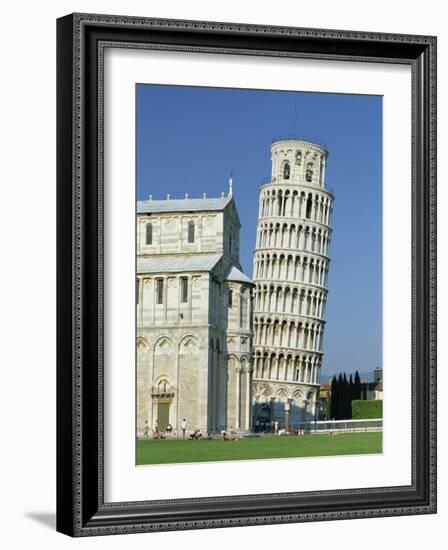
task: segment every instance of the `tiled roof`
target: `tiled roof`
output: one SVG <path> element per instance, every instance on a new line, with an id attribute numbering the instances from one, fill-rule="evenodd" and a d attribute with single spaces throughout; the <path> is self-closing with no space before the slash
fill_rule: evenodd
<path id="1" fill-rule="evenodd" d="M 137 201 L 137 213 L 152 213 L 194 211 L 220 211 L 224 209 L 231 200 L 233 196 L 225 196 L 227 197 L 213 198 L 193 198 L 161 200 L 155 200 Z"/>
<path id="2" fill-rule="evenodd" d="M 221 259 L 222 255 L 218 254 L 181 254 L 177 255 L 154 255 L 147 258 L 141 257 L 137 258 L 137 273 L 153 273 L 176 272 L 199 271 L 210 271 L 217 263 Z"/>
<path id="3" fill-rule="evenodd" d="M 226 278 L 227 280 L 232 281 L 244 283 L 254 284 L 253 281 L 238 269 L 234 266 L 230 269 L 230 270 Z"/>

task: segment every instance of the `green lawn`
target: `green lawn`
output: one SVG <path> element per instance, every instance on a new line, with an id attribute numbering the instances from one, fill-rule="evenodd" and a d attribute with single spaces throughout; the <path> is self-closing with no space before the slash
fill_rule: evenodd
<path id="1" fill-rule="evenodd" d="M 353 433 L 333 435 L 322 434 L 318 435 L 288 436 L 275 436 L 271 437 L 238 439 L 237 441 L 208 440 L 159 440 L 143 439 L 137 440 L 137 464 L 160 464 L 198 462 L 240 460 L 322 456 L 382 453 L 382 432 L 372 432 L 370 433 Z"/>

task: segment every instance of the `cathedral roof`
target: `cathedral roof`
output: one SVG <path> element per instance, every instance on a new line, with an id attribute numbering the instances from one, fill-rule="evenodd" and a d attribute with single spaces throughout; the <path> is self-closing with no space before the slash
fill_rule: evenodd
<path id="1" fill-rule="evenodd" d="M 222 211 L 232 199 L 232 196 L 224 196 L 226 197 L 212 198 L 196 198 L 174 199 L 155 200 L 137 201 L 137 213 L 151 213 L 174 212 L 203 211 Z"/>
<path id="2" fill-rule="evenodd" d="M 171 254 L 169 255 L 154 255 L 150 257 L 137 257 L 137 273 L 151 273 L 174 272 L 203 271 L 211 271 L 222 257 L 221 254 Z"/>
<path id="3" fill-rule="evenodd" d="M 249 284 L 254 284 L 253 281 L 242 272 L 234 266 L 232 266 L 226 278 L 227 280 L 237 282 Z"/>

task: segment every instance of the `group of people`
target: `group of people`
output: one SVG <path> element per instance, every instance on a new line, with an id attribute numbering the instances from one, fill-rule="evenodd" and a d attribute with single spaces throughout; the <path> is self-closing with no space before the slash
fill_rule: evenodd
<path id="1" fill-rule="evenodd" d="M 280 427 L 279 421 L 277 420 L 256 419 L 254 422 L 254 433 L 271 433 L 277 435 L 285 435 L 289 434 L 300 435 L 303 433 L 303 430 Z"/>
<path id="2" fill-rule="evenodd" d="M 165 439 L 172 435 L 176 436 L 176 433 L 173 429 L 173 427 L 169 422 L 164 430 L 159 429 L 157 421 L 156 425 L 152 435 L 153 439 Z M 197 429 L 189 433 L 189 439 L 205 439 L 210 440 L 214 438 L 211 433 L 207 431 L 207 435 L 204 437 L 200 429 Z M 185 418 L 184 418 L 181 423 L 182 438 L 185 439 L 187 432 L 187 422 Z M 143 434 L 144 438 L 149 436 L 149 429 L 148 422 L 145 422 L 145 429 Z"/>
<path id="3" fill-rule="evenodd" d="M 196 429 L 195 431 L 190 433 L 190 439 L 201 439 L 212 440 L 213 438 L 212 434 L 209 432 L 206 433 L 208 434 L 204 437 L 201 431 L 202 430 Z"/>
<path id="4" fill-rule="evenodd" d="M 290 435 L 288 434 L 301 435 L 303 430 L 296 429 L 288 429 L 280 427 L 278 420 L 269 421 L 264 419 L 255 419 L 254 424 L 254 433 L 272 433 L 278 435 Z M 164 439 L 168 438 L 172 435 L 176 436 L 176 433 L 173 429 L 173 427 L 169 422 L 164 430 L 160 430 L 156 421 L 156 425 L 153 434 L 153 439 Z M 201 439 L 212 440 L 213 438 L 212 434 L 208 431 L 205 437 L 200 429 L 196 429 L 188 434 L 188 439 L 192 439 L 196 440 Z M 221 430 L 220 435 L 220 439 L 227 441 L 235 441 L 238 439 L 226 430 Z M 182 439 L 186 439 L 187 433 L 187 420 L 184 418 L 181 423 Z M 144 436 L 149 437 L 149 429 L 148 424 L 146 421 L 145 426 Z"/>
<path id="5" fill-rule="evenodd" d="M 288 429 L 280 427 L 278 420 L 269 421 L 265 419 L 255 419 L 254 424 L 254 432 L 267 434 L 271 433 L 277 435 L 301 435 L 305 431 L 298 429 Z M 182 439 L 199 440 L 213 440 L 213 435 L 209 432 L 204 436 L 199 428 L 187 434 L 187 420 L 184 418 L 181 423 Z M 173 435 L 176 436 L 176 433 L 173 429 L 173 427 L 169 422 L 164 430 L 160 430 L 156 422 L 155 430 L 152 435 L 153 439 L 166 439 Z M 221 430 L 220 435 L 220 439 L 227 441 L 236 441 L 237 439 L 232 433 L 225 430 Z M 149 436 L 149 429 L 147 421 L 145 424 L 144 438 Z"/>

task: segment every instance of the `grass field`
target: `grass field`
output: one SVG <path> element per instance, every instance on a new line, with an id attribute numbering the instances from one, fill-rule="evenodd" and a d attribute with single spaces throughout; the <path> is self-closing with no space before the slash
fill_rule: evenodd
<path id="1" fill-rule="evenodd" d="M 240 439 L 236 441 L 208 440 L 163 440 L 141 439 L 137 441 L 137 464 L 161 464 L 258 459 L 324 456 L 362 454 L 382 453 L 382 432 L 371 432 L 369 433 L 351 433 L 332 435 L 325 434 L 281 437 L 277 436 L 269 437 Z"/>

